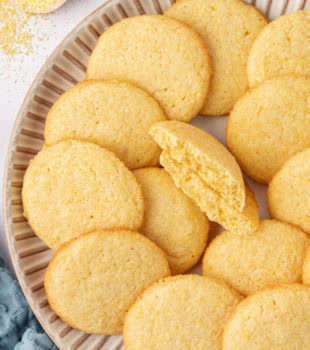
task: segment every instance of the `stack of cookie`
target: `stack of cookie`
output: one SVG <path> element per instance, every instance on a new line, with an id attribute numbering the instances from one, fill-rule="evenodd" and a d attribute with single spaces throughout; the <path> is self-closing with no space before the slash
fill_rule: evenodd
<path id="1" fill-rule="evenodd" d="M 116 23 L 103 33 L 89 60 L 87 79 L 64 93 L 49 111 L 44 132 L 46 144 L 30 164 L 25 175 L 22 195 L 25 215 L 34 232 L 51 248 L 56 251 L 45 274 L 45 287 L 50 305 L 60 317 L 71 326 L 89 333 L 123 334 L 126 350 L 273 349 L 310 349 L 310 286 L 310 214 L 310 101 L 310 11 L 301 11 L 281 17 L 270 24 L 256 8 L 238 0 L 179 0 L 163 15 L 146 15 L 129 18 Z M 227 142 L 229 150 L 211 135 L 189 124 L 198 113 L 211 116 L 220 116 L 228 113 Z M 259 220 L 258 206 L 253 193 L 243 178 L 242 170 L 256 181 L 268 184 L 268 202 L 273 220 Z M 208 244 L 209 220 L 222 224 L 225 230 Z M 204 252 L 201 275 L 183 275 L 199 262 Z"/>

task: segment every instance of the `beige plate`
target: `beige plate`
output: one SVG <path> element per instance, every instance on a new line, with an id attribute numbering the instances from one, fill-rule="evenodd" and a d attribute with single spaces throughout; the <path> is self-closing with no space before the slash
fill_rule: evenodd
<path id="1" fill-rule="evenodd" d="M 122 336 L 89 335 L 71 328 L 61 320 L 57 316 L 49 307 L 43 285 L 44 273 L 53 253 L 41 240 L 34 235 L 23 216 L 23 212 L 21 200 L 21 192 L 23 177 L 29 161 L 40 149 L 43 144 L 43 131 L 46 114 L 59 95 L 84 78 L 88 58 L 100 34 L 107 28 L 114 23 L 125 17 L 147 13 L 160 13 L 170 7 L 173 0 L 110 0 L 87 17 L 71 32 L 55 50 L 41 70 L 34 81 L 19 111 L 12 133 L 7 155 L 4 184 L 4 199 L 5 223 L 10 252 L 17 275 L 25 295 L 34 312 L 44 328 L 60 349 L 81 350 L 118 350 L 123 349 Z M 285 13 L 292 12 L 302 8 L 310 8 L 310 0 L 252 0 L 260 10 L 266 14 L 271 20 Z M 214 118 L 198 117 L 191 123 L 208 131 L 225 143 L 225 135 L 226 117 Z M 260 218 L 268 217 L 265 186 L 249 181 L 255 192 L 260 205 Z"/>

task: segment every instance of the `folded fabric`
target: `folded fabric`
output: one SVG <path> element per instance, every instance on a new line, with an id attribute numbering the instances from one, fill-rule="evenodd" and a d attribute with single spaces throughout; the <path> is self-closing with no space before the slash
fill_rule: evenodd
<path id="1" fill-rule="evenodd" d="M 0 257 L 0 350 L 57 350 L 56 346 L 47 335 L 42 328 L 35 317 L 25 298 L 17 281 L 12 276 L 5 266 L 4 260 Z"/>

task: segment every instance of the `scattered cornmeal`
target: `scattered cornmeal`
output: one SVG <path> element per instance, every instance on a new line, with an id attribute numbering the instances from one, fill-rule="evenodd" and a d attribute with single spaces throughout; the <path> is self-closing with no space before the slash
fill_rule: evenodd
<path id="1" fill-rule="evenodd" d="M 66 0 L 14 0 L 18 7 L 19 7 L 25 11 L 31 13 L 46 13 L 54 11 L 56 9 L 62 5 Z"/>

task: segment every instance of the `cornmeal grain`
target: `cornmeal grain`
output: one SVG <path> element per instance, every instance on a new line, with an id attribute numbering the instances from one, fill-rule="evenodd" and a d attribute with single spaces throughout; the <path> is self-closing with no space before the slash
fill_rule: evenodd
<path id="1" fill-rule="evenodd" d="M 148 286 L 161 278 L 169 276 L 169 270 L 168 263 L 162 251 L 152 242 L 139 233 L 118 229 L 112 230 L 98 231 L 81 236 L 70 241 L 61 246 L 52 259 L 45 274 L 45 287 L 50 305 L 60 318 L 73 327 L 89 333 L 118 334 L 122 332 L 124 318 L 127 311 L 140 293 Z"/>
<path id="2" fill-rule="evenodd" d="M 310 10 L 306 11 L 299 11 L 286 15 L 280 17 L 271 23 L 263 29 L 255 41 L 251 49 L 248 60 L 247 71 L 250 88 L 253 87 L 264 81 L 277 76 L 290 74 L 299 75 L 305 75 L 310 76 L 310 39 L 309 35 L 310 29 Z"/>
<path id="3" fill-rule="evenodd" d="M 184 194 L 180 189 L 176 187 L 170 176 L 164 169 L 156 168 L 135 169 L 134 173 L 141 187 L 145 204 L 144 219 L 143 224 L 139 231 L 145 235 L 163 249 L 166 254 L 169 263 L 170 269 L 173 274 L 180 274 L 185 272 L 195 265 L 198 261 L 206 246 L 208 236 L 209 226 L 208 219 L 195 202 Z"/>
<path id="4" fill-rule="evenodd" d="M 149 128 L 156 122 L 166 120 L 165 115 L 155 100 L 142 90 L 129 83 L 113 81 L 83 81 L 67 91 L 59 98 L 50 110 L 47 116 L 44 134 L 46 142 L 49 145 L 68 139 L 76 139 L 95 143 L 112 151 L 131 169 L 149 166 L 155 166 L 159 164 L 160 149 L 148 133 Z"/>
<path id="5" fill-rule="evenodd" d="M 179 0 L 165 12 L 165 16 L 179 20 L 188 24 L 200 34 L 207 46 L 210 57 L 212 72 L 207 99 L 201 111 L 203 115 L 222 115 L 227 114 L 231 110 L 237 99 L 243 95 L 247 88 L 247 79 L 246 68 L 248 56 L 252 44 L 262 29 L 266 26 L 267 22 L 266 18 L 253 6 L 251 6 L 240 0 Z"/>
<path id="6" fill-rule="evenodd" d="M 298 153 L 288 160 L 278 172 L 269 184 L 268 191 L 268 203 L 271 216 L 277 219 L 288 222 L 300 227 L 310 235 L 310 147 Z"/>
<path id="7" fill-rule="evenodd" d="M 255 293 L 242 301 L 235 309 L 225 327 L 222 350 L 251 350 L 274 349 L 306 350 L 310 348 L 310 287 L 299 284 L 285 284 L 281 285 L 268 287 Z"/>
<path id="8" fill-rule="evenodd" d="M 205 277 L 194 275 L 169 277 L 154 284 L 145 291 L 131 307 L 125 319 L 124 330 L 124 343 L 127 350 L 166 350 L 170 349 L 187 350 L 220 350 L 224 325 L 233 309 L 241 299 L 240 295 L 224 283 Z"/>
<path id="9" fill-rule="evenodd" d="M 246 93 L 235 105 L 228 119 L 227 134 L 227 145 L 236 158 L 241 167 L 249 176 L 262 183 L 269 183 L 273 177 L 285 162 L 294 154 L 310 146 L 310 98 L 310 77 L 284 76 L 271 79 Z"/>
<path id="10" fill-rule="evenodd" d="M 46 146 L 34 157 L 25 173 L 22 194 L 24 214 L 35 233 L 52 249 L 56 249 L 63 243 L 81 234 L 104 228 L 120 228 L 137 229 L 142 225 L 144 205 L 141 190 L 134 176 L 116 156 L 111 152 L 94 144 L 69 140 L 50 146 Z"/>
<path id="11" fill-rule="evenodd" d="M 262 220 L 254 236 L 237 235 L 227 231 L 225 231 L 215 238 L 208 247 L 203 259 L 203 275 L 216 278 L 223 280 L 244 295 L 249 295 L 261 288 L 271 284 L 301 282 L 302 268 L 306 250 L 309 245 L 310 240 L 306 233 L 296 227 L 286 223 L 275 220 Z"/>
<path id="12" fill-rule="evenodd" d="M 204 43 L 198 34 L 185 24 L 160 15 L 144 15 L 124 19 L 112 26 L 102 34 L 89 60 L 87 75 L 87 79 L 115 79 L 129 81 L 143 89 L 158 101 L 168 118 L 186 121 L 190 121 L 200 110 L 206 99 L 210 74 L 209 56 Z"/>

